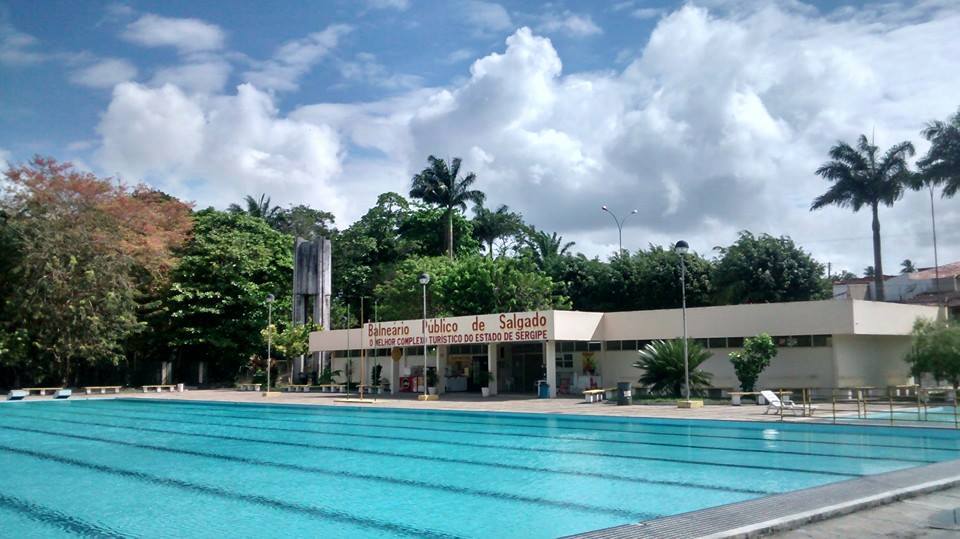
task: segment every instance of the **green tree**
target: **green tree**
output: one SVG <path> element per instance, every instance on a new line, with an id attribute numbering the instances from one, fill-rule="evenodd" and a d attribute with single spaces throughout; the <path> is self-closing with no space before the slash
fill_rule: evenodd
<path id="1" fill-rule="evenodd" d="M 960 327 L 954 322 L 933 321 L 928 319 L 919 319 L 914 323 L 912 348 L 904 360 L 910 365 L 911 373 L 919 379 L 923 374 L 929 374 L 938 382 L 945 381 L 951 384 L 954 389 L 960 388 Z"/>
<path id="2" fill-rule="evenodd" d="M 444 160 L 431 155 L 428 158 L 429 166 L 413 177 L 410 193 L 410 197 L 420 199 L 429 204 L 433 204 L 443 209 L 445 213 L 447 225 L 446 241 L 448 257 L 453 258 L 454 254 L 454 243 L 453 214 L 457 209 L 465 210 L 468 202 L 482 203 L 485 197 L 481 191 L 470 189 L 476 180 L 476 175 L 472 172 L 458 179 L 461 165 L 461 158 L 454 158 L 449 167 Z"/>
<path id="3" fill-rule="evenodd" d="M 335 216 L 331 213 L 321 210 L 317 210 L 301 204 L 290 208 L 281 210 L 276 218 L 277 224 L 276 229 L 297 238 L 312 240 L 319 237 L 331 238 L 336 230 L 334 226 Z"/>
<path id="4" fill-rule="evenodd" d="M 674 396 L 681 396 L 682 389 L 685 382 L 685 374 L 683 340 L 658 340 L 651 343 L 638 352 L 640 358 L 632 366 L 644 371 L 639 380 L 641 384 L 649 387 L 652 392 Z M 703 388 L 709 387 L 712 374 L 699 370 L 700 365 L 711 357 L 711 353 L 693 341 L 688 341 L 688 363 L 691 394 Z"/>
<path id="5" fill-rule="evenodd" d="M 480 246 L 473 232 L 473 222 L 465 217 L 462 213 L 454 211 L 450 220 L 445 209 L 414 203 L 410 207 L 399 227 L 399 233 L 406 245 L 410 254 L 416 256 L 435 256 L 446 251 L 444 230 L 452 221 L 454 244 L 454 255 L 459 256 L 466 256 L 474 254 L 479 250 Z"/>
<path id="6" fill-rule="evenodd" d="M 772 338 L 767 333 L 762 333 L 754 337 L 745 339 L 743 351 L 730 352 L 729 356 L 732 363 L 742 391 L 747 392 L 753 392 L 757 380 L 762 371 L 769 366 L 771 361 L 777 354 L 777 348 Z"/>
<path id="7" fill-rule="evenodd" d="M 883 276 L 879 214 L 879 205 L 891 206 L 902 196 L 905 184 L 910 180 L 911 174 L 908 168 L 907 159 L 916 153 L 911 142 L 905 141 L 893 146 L 882 156 L 878 155 L 878 147 L 868 142 L 866 135 L 861 135 L 856 148 L 842 141 L 830 149 L 830 160 L 817 169 L 816 174 L 833 183 L 827 192 L 816 198 L 810 207 L 812 211 L 832 205 L 851 208 L 855 213 L 865 206 L 871 209 L 875 276 L 874 281 L 878 301 L 884 301 Z"/>
<path id="8" fill-rule="evenodd" d="M 292 238 L 270 228 L 265 221 L 242 213 L 219 212 L 211 208 L 196 213 L 194 237 L 184 248 L 179 266 L 173 271 L 172 283 L 164 300 L 164 310 L 171 323 L 169 343 L 181 361 L 207 361 L 211 366 L 211 379 L 231 379 L 251 356 L 264 354 L 259 331 L 267 325 L 266 296 L 271 293 L 276 296 L 275 313 L 288 313 L 290 308 L 292 264 Z"/>
<path id="9" fill-rule="evenodd" d="M 877 275 L 877 273 L 874 267 L 875 266 L 868 266 L 864 268 L 864 271 L 863 276 L 866 278 L 875 278 Z"/>
<path id="10" fill-rule="evenodd" d="M 524 241 L 526 245 L 525 253 L 533 260 L 537 267 L 543 270 L 549 270 L 553 264 L 563 257 L 569 256 L 570 250 L 575 244 L 575 242 L 564 242 L 562 237 L 555 232 L 549 235 L 543 231 L 539 231 L 531 227 Z"/>
<path id="11" fill-rule="evenodd" d="M 917 270 L 913 262 L 909 259 L 906 259 L 901 262 L 901 274 L 913 273 L 917 271 Z"/>
<path id="12" fill-rule="evenodd" d="M 831 276 L 831 280 L 832 282 L 852 280 L 858 278 L 857 275 L 847 270 L 844 270 L 840 272 Z"/>
<path id="13" fill-rule="evenodd" d="M 719 249 L 720 257 L 716 264 L 712 279 L 717 295 L 717 304 L 727 304 L 803 301 L 829 298 L 826 281 L 823 277 L 825 268 L 788 237 L 775 237 L 765 234 L 755 236 L 747 231 L 741 231 L 736 242 L 728 247 Z"/>
<path id="14" fill-rule="evenodd" d="M 931 144 L 927 154 L 921 159 L 916 161 L 921 173 L 922 182 L 914 184 L 915 189 L 927 184 L 931 186 L 938 185 L 943 187 L 942 195 L 946 197 L 953 197 L 960 188 L 960 109 L 958 112 L 951 116 L 945 121 L 931 121 L 921 133 Z"/>
<path id="15" fill-rule="evenodd" d="M 495 210 L 489 209 L 478 203 L 474 208 L 473 230 L 475 238 L 488 247 L 488 256 L 492 259 L 494 255 L 494 245 L 497 240 L 515 235 L 519 232 L 522 226 L 522 219 L 518 214 L 511 212 L 507 205 L 501 205 Z"/>
<path id="16" fill-rule="evenodd" d="M 283 215 L 283 209 L 278 206 L 271 206 L 271 198 L 262 193 L 258 199 L 247 194 L 244 198 L 244 206 L 234 203 L 230 204 L 227 211 L 231 213 L 240 213 L 264 220 L 273 228 L 278 228 L 282 225 Z"/>

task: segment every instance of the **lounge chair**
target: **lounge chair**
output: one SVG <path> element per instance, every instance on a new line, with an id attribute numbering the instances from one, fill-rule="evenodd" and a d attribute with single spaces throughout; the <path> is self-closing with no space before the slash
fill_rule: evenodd
<path id="1" fill-rule="evenodd" d="M 28 396 L 30 392 L 23 390 L 19 389 L 15 389 L 10 391 L 7 396 L 7 400 L 22 400 Z"/>
<path id="2" fill-rule="evenodd" d="M 58 389 L 54 395 L 54 399 L 68 399 L 72 394 L 72 389 Z"/>
<path id="3" fill-rule="evenodd" d="M 818 407 L 811 405 L 806 407 L 795 403 L 786 396 L 782 401 L 773 391 L 765 390 L 760 392 L 761 396 L 768 402 L 767 408 L 764 412 L 765 416 L 772 410 L 781 414 L 785 411 L 790 411 L 795 415 L 804 415 L 809 408 L 811 416 Z"/>

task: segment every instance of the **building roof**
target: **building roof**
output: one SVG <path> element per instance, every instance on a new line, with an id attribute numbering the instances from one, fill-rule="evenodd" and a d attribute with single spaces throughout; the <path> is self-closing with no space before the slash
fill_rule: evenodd
<path id="1" fill-rule="evenodd" d="M 960 261 L 959 261 L 941 265 L 939 268 L 939 274 L 941 278 L 948 277 L 955 277 L 960 275 Z M 931 267 L 907 274 L 910 279 L 917 280 L 921 280 L 936 279 L 937 268 Z"/>

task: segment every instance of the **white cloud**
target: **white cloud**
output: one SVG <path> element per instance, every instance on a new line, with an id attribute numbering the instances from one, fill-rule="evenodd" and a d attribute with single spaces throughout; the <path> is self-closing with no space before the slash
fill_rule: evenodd
<path id="1" fill-rule="evenodd" d="M 151 81 L 152 86 L 162 86 L 166 84 L 171 84 L 188 91 L 203 93 L 215 93 L 223 91 L 232 68 L 229 62 L 217 57 L 198 57 L 179 65 L 160 68 L 155 73 Z"/>
<path id="2" fill-rule="evenodd" d="M 543 16 L 540 23 L 537 27 L 539 31 L 546 33 L 561 33 L 575 37 L 584 37 L 601 34 L 603 33 L 602 29 L 594 23 L 590 15 L 584 15 L 573 13 L 569 11 L 565 11 L 562 13 L 549 13 Z"/>
<path id="3" fill-rule="evenodd" d="M 463 0 L 459 4 L 465 20 L 477 33 L 482 34 L 507 30 L 513 27 L 513 25 L 510 15 L 504 7 L 498 3 L 479 0 Z"/>
<path id="4" fill-rule="evenodd" d="M 659 17 L 665 13 L 665 9 L 655 8 L 639 8 L 630 12 L 631 17 L 636 18 L 642 20 L 651 19 Z"/>
<path id="5" fill-rule="evenodd" d="M 11 161 L 11 156 L 10 152 L 0 147 L 0 179 L 3 179 L 2 172 L 14 165 Z"/>
<path id="6" fill-rule="evenodd" d="M 47 59 L 47 55 L 37 50 L 38 41 L 35 37 L 19 31 L 7 22 L 0 20 L 0 63 L 10 65 L 27 65 L 39 63 Z"/>
<path id="7" fill-rule="evenodd" d="M 299 79 L 336 46 L 341 38 L 353 30 L 352 26 L 341 24 L 329 25 L 322 31 L 313 33 L 304 38 L 286 42 L 275 52 L 272 59 L 262 63 L 244 74 L 245 79 L 258 87 L 279 91 L 289 91 L 297 89 Z"/>
<path id="8" fill-rule="evenodd" d="M 386 9 L 393 9 L 399 11 L 404 11 L 410 8 L 410 0 L 365 0 L 365 3 L 368 9 L 373 9 L 377 10 Z"/>
<path id="9" fill-rule="evenodd" d="M 149 47 L 173 47 L 183 53 L 216 50 L 223 48 L 225 35 L 221 28 L 216 25 L 192 18 L 171 18 L 150 14 L 145 14 L 127 26 L 122 35 L 124 39 L 137 44 Z"/>
<path id="10" fill-rule="evenodd" d="M 358 53 L 352 61 L 339 61 L 339 70 L 342 77 L 349 81 L 361 82 L 390 89 L 408 89 L 420 86 L 421 78 L 417 76 L 404 74 L 393 74 L 381 63 L 377 61 L 376 56 L 369 53 Z"/>
<path id="11" fill-rule="evenodd" d="M 135 79 L 138 72 L 136 67 L 127 60 L 114 58 L 105 58 L 83 68 L 74 71 L 69 74 L 69 79 L 72 83 L 93 88 L 111 88 L 119 83 Z"/>
<path id="12" fill-rule="evenodd" d="M 344 213 L 344 204 L 334 187 L 333 180 L 341 171 L 341 148 L 337 134 L 328 127 L 281 117 L 271 97 L 248 84 L 240 85 L 235 95 L 207 96 L 186 94 L 173 85 L 152 88 L 132 83 L 122 83 L 115 88 L 113 98 L 98 127 L 102 140 L 98 158 L 104 170 L 135 180 L 146 179 L 163 189 L 189 200 L 197 200 L 201 205 L 236 200 L 247 194 L 268 192 L 278 201 L 298 201 Z"/>
<path id="13" fill-rule="evenodd" d="M 447 63 L 454 64 L 462 62 L 473 58 L 474 54 L 470 49 L 461 48 L 453 51 L 447 56 L 446 61 Z"/>

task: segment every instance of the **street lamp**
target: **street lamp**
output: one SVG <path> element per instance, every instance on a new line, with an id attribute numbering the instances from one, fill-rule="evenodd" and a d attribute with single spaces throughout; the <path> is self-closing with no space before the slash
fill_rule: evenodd
<path id="1" fill-rule="evenodd" d="M 422 330 L 424 342 L 423 348 L 424 356 L 424 370 L 423 374 L 424 378 L 424 398 L 426 401 L 428 392 L 427 385 L 428 354 L 427 347 L 427 335 L 426 318 L 427 314 L 426 305 L 426 287 L 430 280 L 430 274 L 423 272 L 419 277 L 419 282 L 422 286 L 423 292 L 423 313 Z"/>
<path id="2" fill-rule="evenodd" d="M 638 213 L 637 209 L 630 210 L 632 211 L 622 219 L 618 219 L 618 217 L 605 205 L 601 206 L 602 211 L 609 213 L 614 220 L 617 226 L 618 230 L 618 244 L 619 246 L 618 255 L 622 253 L 622 228 L 623 224 L 630 216 Z"/>
<path id="3" fill-rule="evenodd" d="M 267 374 L 266 383 L 266 391 L 265 396 L 269 396 L 270 388 L 270 373 L 271 369 L 272 335 L 273 330 L 272 323 L 272 305 L 275 301 L 275 296 L 272 294 L 268 294 L 265 300 L 268 306 L 268 326 L 267 330 L 268 342 Z"/>
<path id="4" fill-rule="evenodd" d="M 679 256 L 681 268 L 682 313 L 683 335 L 684 371 L 685 375 L 685 399 L 690 402 L 690 385 L 687 336 L 686 306 L 685 295 L 685 262 L 684 258 L 689 250 L 689 246 L 686 241 L 680 240 L 675 245 L 674 249 Z"/>

